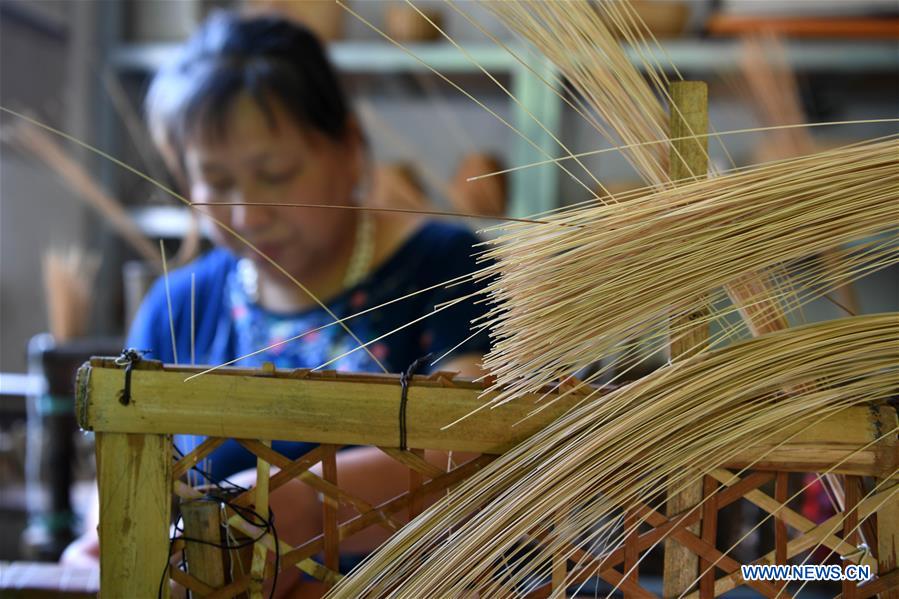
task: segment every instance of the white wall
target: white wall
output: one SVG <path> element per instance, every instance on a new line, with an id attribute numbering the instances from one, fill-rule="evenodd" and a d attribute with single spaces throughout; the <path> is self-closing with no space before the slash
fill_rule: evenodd
<path id="1" fill-rule="evenodd" d="M 85 208 L 60 180 L 29 154 L 15 150 L 5 143 L 0 147 L 0 371 L 24 371 L 27 340 L 33 335 L 48 329 L 40 264 L 42 253 L 50 247 L 65 247 L 75 243 L 85 245 L 87 237 Z M 39 119 L 83 137 L 88 133 L 87 111 L 89 104 L 86 93 L 89 82 L 83 74 L 89 63 L 85 58 L 90 42 L 92 22 L 91 3 L 52 1 L 32 3 L 9 0 L 4 3 L 0 18 L 0 103 L 14 110 L 27 112 Z M 3 115 L 0 121 L 5 132 L 15 125 L 14 117 Z"/>

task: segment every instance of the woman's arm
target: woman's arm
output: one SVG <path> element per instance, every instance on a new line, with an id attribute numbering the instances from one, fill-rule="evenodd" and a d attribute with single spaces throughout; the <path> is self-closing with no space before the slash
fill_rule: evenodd
<path id="1" fill-rule="evenodd" d="M 448 371 L 458 371 L 461 376 L 474 378 L 481 376 L 484 372 L 481 366 L 482 356 L 478 354 L 467 354 L 455 357 L 445 363 L 438 363 L 437 368 Z"/>

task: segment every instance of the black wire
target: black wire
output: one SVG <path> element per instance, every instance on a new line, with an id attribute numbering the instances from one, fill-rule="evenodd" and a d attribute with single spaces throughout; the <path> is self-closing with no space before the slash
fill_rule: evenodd
<path id="1" fill-rule="evenodd" d="M 408 400 L 408 387 L 412 377 L 422 364 L 430 360 L 433 354 L 430 353 L 426 355 L 418 358 L 411 363 L 405 371 L 401 373 L 400 381 L 401 387 L 401 396 L 399 410 L 399 421 L 398 425 L 399 431 L 399 448 L 404 452 L 407 448 L 407 434 L 406 411 Z"/>
<path id="2" fill-rule="evenodd" d="M 180 539 L 186 542 L 196 543 L 215 547 L 227 551 L 244 548 L 255 544 L 267 534 L 271 534 L 274 540 L 275 550 L 275 567 L 269 599 L 273 598 L 277 584 L 280 566 L 280 551 L 279 538 L 274 523 L 274 513 L 269 506 L 269 514 L 268 519 L 253 509 L 236 504 L 227 498 L 236 491 L 245 492 L 249 490 L 225 478 L 219 480 L 215 479 L 212 475 L 195 465 L 191 469 L 197 471 L 205 479 L 214 485 L 223 495 L 208 493 L 197 499 L 213 500 L 225 505 L 249 524 L 258 528 L 262 528 L 262 532 L 257 537 L 233 544 L 226 542 L 215 542 L 189 537 L 183 535 L 184 530 L 175 524 L 174 528 L 175 534 L 170 538 L 168 553 L 158 589 L 158 599 L 162 599 L 162 591 L 170 564 L 172 550 L 176 540 Z M 174 449 L 182 459 L 185 455 L 174 445 Z M 221 482 L 229 484 L 231 488 L 222 487 Z M 251 519 L 248 515 L 256 519 Z"/>
<path id="3" fill-rule="evenodd" d="M 175 537 L 169 538 L 169 545 L 165 565 L 163 569 L 158 588 L 157 599 L 162 599 L 163 595 L 162 591 L 167 577 L 167 573 L 169 568 L 172 550 L 175 541 Z"/>

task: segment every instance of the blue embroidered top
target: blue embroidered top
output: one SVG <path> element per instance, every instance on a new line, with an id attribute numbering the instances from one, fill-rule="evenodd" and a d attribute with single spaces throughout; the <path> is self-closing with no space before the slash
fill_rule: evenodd
<path id="1" fill-rule="evenodd" d="M 483 313 L 483 304 L 468 299 L 434 313 L 444 303 L 476 292 L 476 287 L 468 281 L 448 286 L 441 284 L 478 269 L 473 253 L 477 239 L 468 229 L 432 220 L 421 227 L 390 257 L 359 283 L 325 303 L 340 319 L 419 290 L 434 288 L 377 309 L 345 322 L 358 338 L 366 343 L 421 317 L 432 314 L 367 347 L 390 372 L 402 372 L 417 358 L 432 352 L 435 358 L 452 349 L 452 355 L 483 354 L 489 349 L 486 332 L 471 336 L 470 321 Z M 326 368 L 350 371 L 381 371 L 364 349 L 346 353 L 359 345 L 338 325 L 327 326 L 333 319 L 318 306 L 291 314 L 272 313 L 252 301 L 240 280 L 239 259 L 225 249 L 215 249 L 192 263 L 169 273 L 169 279 L 178 363 L 190 363 L 191 273 L 195 275 L 195 364 L 220 364 L 312 330 L 306 335 L 239 361 L 235 366 L 257 366 L 269 361 L 282 368 L 315 368 L 340 357 Z M 174 363 L 164 282 L 160 279 L 152 288 L 134 320 L 127 346 L 149 352 L 146 357 Z M 213 455 L 213 475 L 220 477 L 254 465 L 252 456 L 234 442 L 223 445 Z M 301 454 L 306 444 L 276 444 L 290 458 Z"/>
<path id="2" fill-rule="evenodd" d="M 216 365 L 312 330 L 300 340 L 286 343 L 238 362 L 235 366 L 257 366 L 267 361 L 284 368 L 315 368 L 359 345 L 338 324 L 316 331 L 333 320 L 323 309 L 316 307 L 291 314 L 273 314 L 251 301 L 238 277 L 238 259 L 225 249 L 215 249 L 191 264 L 170 272 L 169 279 L 178 361 L 183 364 L 190 362 L 190 278 L 195 273 L 195 363 Z M 477 270 L 472 246 L 478 239 L 465 228 L 431 221 L 416 232 L 389 258 L 358 284 L 326 302 L 339 319 L 433 285 L 438 287 L 355 318 L 345 324 L 365 343 L 432 311 L 440 304 L 475 292 L 474 286 L 467 282 L 447 287 L 439 284 Z M 482 313 L 477 304 L 468 300 L 445 309 L 369 346 L 370 351 L 392 372 L 400 372 L 419 357 L 430 352 L 437 356 L 461 343 L 453 354 L 484 353 L 488 348 L 486 333 L 465 341 L 470 334 L 470 321 Z M 153 286 L 136 317 L 129 336 L 128 346 L 151 352 L 146 357 L 174 363 L 164 283 L 161 279 Z M 347 371 L 381 371 L 365 351 L 357 350 L 327 367 Z"/>

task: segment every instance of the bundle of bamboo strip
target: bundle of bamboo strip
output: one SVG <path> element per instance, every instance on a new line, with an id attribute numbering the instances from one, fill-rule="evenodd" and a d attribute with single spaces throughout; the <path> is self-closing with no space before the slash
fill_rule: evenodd
<path id="1" fill-rule="evenodd" d="M 745 85 L 745 96 L 750 98 L 750 103 L 760 122 L 767 127 L 776 127 L 780 125 L 799 125 L 807 121 L 799 89 L 799 81 L 786 56 L 786 50 L 780 38 L 770 33 L 751 36 L 744 39 L 741 66 L 741 77 Z M 810 154 L 821 149 L 809 129 L 801 126 L 781 129 L 773 129 L 755 151 L 756 160 L 766 162 L 772 160 L 785 159 Z M 855 291 L 850 284 L 833 291 L 840 303 L 851 313 L 858 313 L 859 302 Z M 830 252 L 825 252 L 819 259 L 835 268 L 841 268 L 840 262 L 832 256 Z"/>
<path id="2" fill-rule="evenodd" d="M 661 185 L 668 181 L 667 145 L 645 146 L 640 142 L 665 139 L 668 133 L 668 116 L 659 98 L 668 98 L 669 81 L 663 70 L 641 56 L 646 78 L 634 67 L 621 45 L 621 41 L 638 42 L 650 35 L 627 2 L 543 2 L 526 1 L 510 3 L 486 3 L 487 7 L 498 15 L 510 28 L 535 45 L 557 68 L 578 94 L 574 101 L 576 110 L 601 136 L 619 146 L 626 146 L 621 152 L 648 184 Z"/>
<path id="3" fill-rule="evenodd" d="M 700 477 L 696 465 L 709 472 L 739 453 L 766 446 L 767 440 L 858 404 L 881 401 L 896 393 L 899 377 L 899 313 L 842 319 L 773 333 L 674 363 L 610 394 L 588 400 L 478 473 L 387 542 L 380 551 L 334 589 L 333 596 L 474 596 L 491 597 L 525 593 L 549 576 L 553 555 L 561 554 L 579 564 L 569 575 L 570 583 L 596 573 L 640 520 L 621 530 L 619 515 L 647 505 L 659 509 L 651 500 L 662 487 L 684 488 Z M 560 506 L 574 506 L 559 530 L 553 515 Z M 828 385 L 814 388 L 807 383 L 824 379 Z M 781 390 L 786 386 L 800 390 L 788 395 Z M 521 541 L 539 538 L 540 544 Z"/>
<path id="4" fill-rule="evenodd" d="M 505 596 L 533 591 L 552 576 L 554 592 L 597 574 L 643 521 L 633 515 L 657 511 L 661 505 L 646 506 L 664 487 L 670 496 L 696 486 L 702 471 L 711 471 L 738 452 L 764 446 L 764 439 L 856 404 L 881 402 L 897 392 L 897 314 L 855 318 L 790 329 L 788 315 L 811 299 L 899 259 L 899 219 L 892 205 L 899 176 L 896 140 L 891 138 L 795 159 L 787 159 L 705 180 L 705 161 L 689 161 L 667 136 L 691 139 L 704 133 L 672 100 L 664 71 L 648 59 L 646 40 L 653 37 L 626 2 L 523 2 L 488 4 L 503 21 L 547 56 L 579 95 L 569 104 L 603 136 L 619 145 L 649 187 L 625 198 L 592 201 L 542 216 L 553 224 L 503 224 L 482 255 L 496 262 L 473 276 L 486 280 L 491 310 L 476 326 L 489 328 L 495 344 L 484 364 L 495 380 L 496 405 L 550 385 L 567 384 L 581 368 L 612 354 L 623 340 L 647 335 L 661 347 L 685 337 L 697 345 L 678 352 L 680 360 L 608 396 L 587 401 L 479 473 L 404 529 L 334 590 L 333 596 Z M 716 337 L 695 341 L 691 334 L 698 320 L 722 325 Z M 619 46 L 616 35 L 632 45 L 647 75 L 645 80 Z M 828 250 L 839 268 L 807 262 L 806 258 Z M 554 568 L 559 559 L 578 562 L 561 583 Z M 747 332 L 757 338 L 711 352 L 714 346 Z M 671 135 L 661 98 L 671 105 L 670 121 L 684 132 Z M 686 150 L 709 158 L 704 142 Z"/>
<path id="5" fill-rule="evenodd" d="M 483 256 L 497 261 L 476 276 L 492 278 L 487 288 L 495 305 L 485 317 L 495 342 L 484 364 L 495 377 L 498 403 L 575 374 L 581 368 L 612 353 L 619 342 L 639 333 L 658 329 L 661 341 L 668 317 L 692 314 L 709 303 L 706 296 L 749 271 L 780 269 L 808 279 L 795 262 L 816 253 L 880 233 L 887 234 L 875 263 L 888 264 L 899 258 L 899 215 L 892 204 L 899 179 L 899 143 L 891 140 L 771 164 L 644 195 L 622 203 L 582 208 L 552 216 L 553 221 L 571 226 L 531 225 L 504 225 L 510 231 L 492 241 Z M 855 271 L 848 267 L 833 271 L 832 286 Z M 791 291 L 785 287 L 774 300 L 788 305 Z M 750 307 L 768 298 L 766 289 L 745 304 Z M 682 331 L 675 327 L 670 334 L 675 337 Z"/>
<path id="6" fill-rule="evenodd" d="M 99 255 L 85 252 L 76 246 L 65 250 L 51 249 L 44 253 L 42 260 L 42 268 L 50 331 L 58 344 L 84 335 L 88 329 L 94 283 L 100 262 Z"/>

